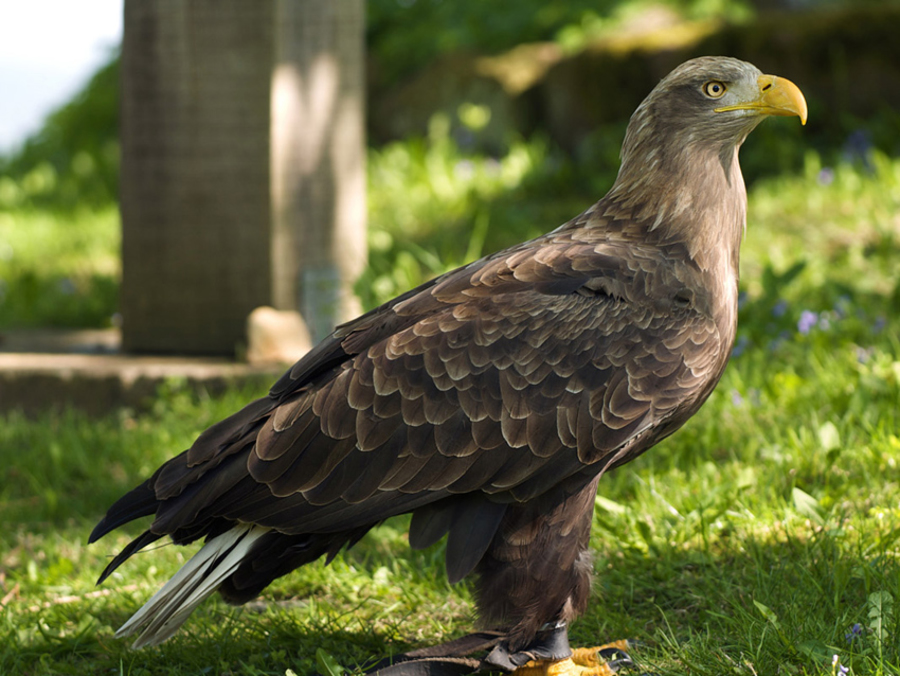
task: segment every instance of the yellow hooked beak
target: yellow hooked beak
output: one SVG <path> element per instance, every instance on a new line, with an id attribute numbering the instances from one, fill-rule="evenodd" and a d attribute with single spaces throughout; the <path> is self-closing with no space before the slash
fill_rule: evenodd
<path id="1" fill-rule="evenodd" d="M 734 110 L 747 110 L 767 115 L 788 116 L 798 116 L 804 126 L 807 119 L 807 106 L 804 96 L 798 87 L 788 79 L 771 75 L 763 74 L 758 77 L 759 96 L 754 100 L 737 104 L 716 108 L 714 112 L 724 112 Z"/>

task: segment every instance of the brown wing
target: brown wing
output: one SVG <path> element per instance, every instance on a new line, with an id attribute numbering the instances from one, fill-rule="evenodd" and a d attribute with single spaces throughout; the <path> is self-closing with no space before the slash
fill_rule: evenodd
<path id="1" fill-rule="evenodd" d="M 678 427 L 706 397 L 724 363 L 718 330 L 708 315 L 675 302 L 678 283 L 661 251 L 630 259 L 606 244 L 578 242 L 567 233 L 558 233 L 493 256 L 446 275 L 341 328 L 298 363 L 275 386 L 270 395 L 203 433 L 190 450 L 166 464 L 136 495 L 142 498 L 126 510 L 112 508 L 91 539 L 142 513 L 156 513 L 152 534 L 171 534 L 179 543 L 216 531 L 235 520 L 263 525 L 285 534 L 347 534 L 338 547 L 390 515 L 415 511 L 410 537 L 413 546 L 426 546 L 448 532 L 448 574 L 453 581 L 470 572 L 490 542 L 507 502 L 526 501 L 555 489 L 571 495 L 605 468 L 623 463 Z"/>

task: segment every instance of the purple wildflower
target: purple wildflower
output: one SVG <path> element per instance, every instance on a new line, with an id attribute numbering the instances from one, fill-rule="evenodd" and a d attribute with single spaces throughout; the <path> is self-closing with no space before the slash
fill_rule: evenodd
<path id="1" fill-rule="evenodd" d="M 819 320 L 818 314 L 808 310 L 803 310 L 797 324 L 797 329 L 801 334 L 806 335 L 815 327 Z"/>
<path id="2" fill-rule="evenodd" d="M 742 406 L 744 402 L 744 398 L 737 389 L 731 389 L 731 398 L 733 406 L 738 407 Z"/>
<path id="3" fill-rule="evenodd" d="M 852 162 L 860 162 L 865 170 L 870 172 L 874 170 L 871 160 L 872 141 L 867 131 L 862 129 L 857 129 L 849 135 L 843 147 L 843 155 L 846 160 Z"/>
<path id="4" fill-rule="evenodd" d="M 775 317 L 782 317 L 786 312 L 788 308 L 788 304 L 786 300 L 783 299 L 778 301 L 772 310 L 772 315 Z"/>
<path id="5" fill-rule="evenodd" d="M 849 667 L 846 667 L 840 664 L 838 655 L 834 653 L 832 661 L 832 674 L 842 676 L 848 674 L 850 670 Z"/>
<path id="6" fill-rule="evenodd" d="M 835 177 L 835 173 L 833 169 L 829 167 L 825 167 L 820 170 L 818 174 L 817 179 L 819 184 L 825 186 L 831 185 L 833 182 Z"/>
<path id="7" fill-rule="evenodd" d="M 863 634 L 863 626 L 859 623 L 855 623 L 845 635 L 846 642 L 852 643 L 856 639 L 861 638 Z"/>
<path id="8" fill-rule="evenodd" d="M 857 362 L 861 364 L 866 364 L 874 353 L 874 348 L 871 347 L 867 348 L 859 347 L 859 345 L 856 349 L 856 354 Z"/>
<path id="9" fill-rule="evenodd" d="M 72 279 L 68 278 L 64 278 L 60 280 L 57 285 L 60 292 L 65 295 L 73 295 L 77 290 L 76 286 Z"/>

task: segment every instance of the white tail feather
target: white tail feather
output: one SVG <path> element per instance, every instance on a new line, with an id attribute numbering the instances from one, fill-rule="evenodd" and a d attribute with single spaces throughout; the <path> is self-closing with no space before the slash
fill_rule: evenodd
<path id="1" fill-rule="evenodd" d="M 210 540 L 143 606 L 115 633 L 117 639 L 141 632 L 133 645 L 134 649 L 159 644 L 171 637 L 200 603 L 214 592 L 223 581 L 236 570 L 255 541 L 270 529 L 242 524 Z"/>

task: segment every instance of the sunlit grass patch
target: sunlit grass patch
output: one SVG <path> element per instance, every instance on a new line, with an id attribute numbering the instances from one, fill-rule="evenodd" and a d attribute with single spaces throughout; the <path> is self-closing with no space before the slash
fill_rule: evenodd
<path id="1" fill-rule="evenodd" d="M 120 226 L 117 208 L 108 207 L 97 211 L 58 212 L 21 209 L 0 212 L 0 327 L 108 327 L 117 308 L 120 271 Z"/>

